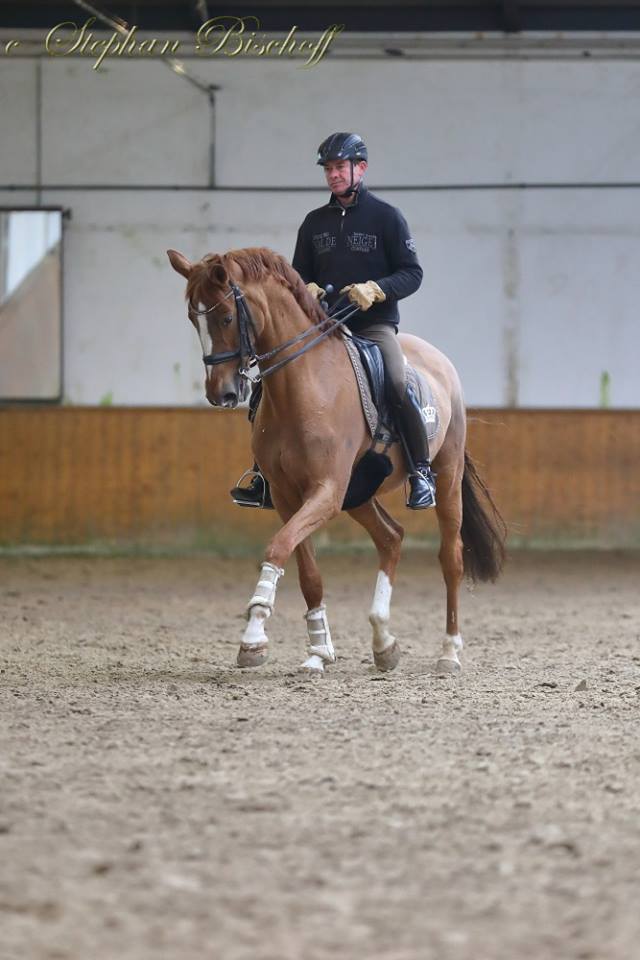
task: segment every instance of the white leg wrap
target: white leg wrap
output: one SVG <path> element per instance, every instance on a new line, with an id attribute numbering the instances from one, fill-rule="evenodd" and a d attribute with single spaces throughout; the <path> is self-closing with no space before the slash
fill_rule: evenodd
<path id="1" fill-rule="evenodd" d="M 389 632 L 390 604 L 392 588 L 389 578 L 383 570 L 378 573 L 373 601 L 369 616 L 369 620 L 373 628 L 372 648 L 379 654 L 395 642 L 395 637 Z"/>
<path id="2" fill-rule="evenodd" d="M 268 562 L 264 562 L 262 565 L 259 579 L 254 593 L 247 606 L 247 617 L 251 618 L 252 607 L 259 605 L 267 610 L 267 616 L 269 616 L 273 610 L 275 600 L 277 584 L 280 577 L 284 575 L 284 570 Z"/>
<path id="3" fill-rule="evenodd" d="M 311 609 L 306 613 L 305 617 L 309 639 L 309 651 L 310 657 L 319 657 L 323 662 L 334 663 L 336 659 L 326 613 L 326 607 L 323 602 L 319 607 Z"/>

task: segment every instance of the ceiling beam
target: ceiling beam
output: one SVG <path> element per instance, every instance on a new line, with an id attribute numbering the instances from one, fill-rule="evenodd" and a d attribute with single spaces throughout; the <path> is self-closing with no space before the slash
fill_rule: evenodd
<path id="1" fill-rule="evenodd" d="M 521 13 L 520 6 L 518 0 L 502 0 L 502 11 L 505 27 L 505 32 L 511 33 L 520 32 L 522 28 Z"/>
<path id="2" fill-rule="evenodd" d="M 295 24 L 300 31 L 318 32 L 333 23 L 344 23 L 348 32 L 451 32 L 505 32 L 640 31 L 640 0 L 494 0 L 431 0 L 427 3 L 414 0 L 397 0 L 392 6 L 380 0 L 340 0 L 340 6 L 333 0 L 309 0 L 307 4 L 266 0 L 251 0 L 249 7 L 253 15 L 257 15 L 265 32 L 285 33 Z M 203 21 L 202 10 L 206 10 L 210 16 L 241 16 L 248 13 L 235 3 L 214 0 L 90 0 L 98 7 L 106 7 L 120 18 L 135 24 L 143 31 L 168 32 L 190 32 Z M 30 28 L 45 29 L 65 20 L 78 19 L 77 9 L 71 0 L 22 0 L 15 2 L 0 0 L 0 29 Z"/>

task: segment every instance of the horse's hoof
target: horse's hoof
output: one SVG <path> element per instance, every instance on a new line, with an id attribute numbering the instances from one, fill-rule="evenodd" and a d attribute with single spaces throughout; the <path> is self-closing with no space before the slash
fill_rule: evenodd
<path id="1" fill-rule="evenodd" d="M 268 649 L 266 645 L 255 646 L 251 645 L 241 645 L 238 652 L 237 659 L 237 665 L 242 668 L 258 667 L 264 664 L 267 658 L 268 653 Z"/>
<path id="2" fill-rule="evenodd" d="M 303 675 L 311 679 L 323 677 L 324 673 L 324 664 L 322 658 L 316 655 L 312 655 L 301 665 L 300 670 Z"/>
<path id="3" fill-rule="evenodd" d="M 392 671 L 397 665 L 400 658 L 400 647 L 398 641 L 394 640 L 392 644 L 381 652 L 373 651 L 374 663 L 378 670 L 385 672 Z"/>
<path id="4" fill-rule="evenodd" d="M 456 660 L 444 658 L 440 658 L 437 662 L 436 667 L 436 675 L 456 674 L 461 671 L 461 664 Z"/>

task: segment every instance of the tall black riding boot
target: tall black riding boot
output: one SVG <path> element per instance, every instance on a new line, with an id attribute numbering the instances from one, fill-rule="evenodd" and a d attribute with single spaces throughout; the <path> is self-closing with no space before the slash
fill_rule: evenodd
<path id="1" fill-rule="evenodd" d="M 405 506 L 411 509 L 425 509 L 436 505 L 436 490 L 435 475 L 431 468 L 426 427 L 418 401 L 412 388 L 408 386 L 401 406 L 397 413 L 397 419 L 402 438 L 409 471 L 410 494 Z"/>

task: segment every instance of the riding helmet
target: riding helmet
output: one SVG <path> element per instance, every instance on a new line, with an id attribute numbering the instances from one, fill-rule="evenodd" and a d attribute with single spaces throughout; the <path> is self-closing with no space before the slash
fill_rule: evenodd
<path id="1" fill-rule="evenodd" d="M 317 164 L 323 166 L 330 161 L 349 160 L 354 162 L 367 161 L 368 153 L 365 143 L 359 135 L 354 133 L 339 132 L 331 135 L 321 143 L 318 149 Z"/>

